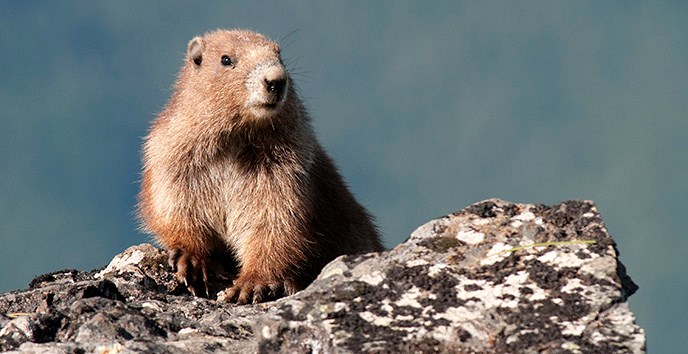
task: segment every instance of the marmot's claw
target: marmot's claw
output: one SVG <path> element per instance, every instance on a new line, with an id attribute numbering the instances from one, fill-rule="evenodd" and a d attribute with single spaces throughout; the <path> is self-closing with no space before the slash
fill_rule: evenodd
<path id="1" fill-rule="evenodd" d="M 203 255 L 195 255 L 178 248 L 174 248 L 169 251 L 169 263 L 173 270 L 176 271 L 176 276 L 179 281 L 183 283 L 192 295 L 200 297 L 208 297 L 209 293 L 208 289 L 207 256 Z"/>
<path id="2" fill-rule="evenodd" d="M 284 283 L 274 280 L 249 279 L 243 280 L 241 276 L 234 281 L 233 286 L 218 294 L 218 300 L 237 304 L 241 305 L 250 303 L 255 304 L 262 302 L 276 299 L 284 295 Z"/>

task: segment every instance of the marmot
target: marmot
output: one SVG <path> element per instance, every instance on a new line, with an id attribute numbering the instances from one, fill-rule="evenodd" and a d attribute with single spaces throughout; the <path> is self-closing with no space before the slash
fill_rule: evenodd
<path id="1" fill-rule="evenodd" d="M 370 215 L 354 198 L 328 155 L 317 141 L 307 112 L 299 97 L 281 57 L 279 45 L 261 34 L 243 30 L 218 30 L 192 39 L 169 102 L 153 122 L 143 146 L 143 167 L 138 209 L 143 229 L 154 235 L 158 242 L 170 251 L 170 263 L 176 270 L 176 275 L 194 295 L 208 295 L 208 269 L 211 255 L 216 251 L 226 252 L 234 258 L 238 267 L 234 282 L 219 298 L 241 304 L 256 303 L 299 291 L 312 282 L 325 264 L 340 255 L 380 251 L 384 249 Z"/>

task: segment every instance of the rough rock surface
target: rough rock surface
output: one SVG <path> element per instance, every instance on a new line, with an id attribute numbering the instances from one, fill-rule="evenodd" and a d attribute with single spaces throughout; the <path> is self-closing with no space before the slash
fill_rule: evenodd
<path id="1" fill-rule="evenodd" d="M 67 270 L 39 276 L 32 281 L 28 290 L 0 294 L 0 351 L 43 353 L 132 353 L 136 352 L 179 353 L 255 352 L 324 353 L 392 352 L 397 353 L 641 353 L 645 351 L 645 332 L 637 326 L 625 300 L 637 289 L 618 259 L 615 247 L 592 201 L 572 201 L 549 207 L 488 200 L 432 221 L 418 228 L 405 242 L 381 254 L 341 257 L 329 264 L 310 287 L 290 297 L 259 305 L 238 306 L 190 296 L 174 279 L 166 263 L 167 253 L 148 244 L 133 246 L 114 258 L 106 268 L 89 272 Z M 229 282 L 227 277 L 216 277 L 215 282 Z"/>

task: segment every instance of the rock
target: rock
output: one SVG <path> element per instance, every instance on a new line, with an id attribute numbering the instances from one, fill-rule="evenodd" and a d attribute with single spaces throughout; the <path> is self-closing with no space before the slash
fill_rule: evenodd
<path id="1" fill-rule="evenodd" d="M 405 242 L 383 253 L 340 257 L 326 266 L 310 287 L 292 296 L 259 305 L 238 306 L 190 296 L 175 280 L 166 262 L 166 252 L 148 244 L 130 247 L 103 269 L 87 272 L 68 270 L 36 277 L 28 290 L 0 294 L 0 351 L 43 353 L 123 352 L 200 353 L 238 352 L 341 353 L 377 352 L 500 353 L 645 353 L 645 333 L 636 323 L 626 301 L 637 289 L 618 259 L 616 249 L 592 201 L 573 201 L 550 207 L 488 200 L 432 221 L 418 228 Z M 216 291 L 229 283 L 232 275 L 217 267 L 211 282 Z"/>

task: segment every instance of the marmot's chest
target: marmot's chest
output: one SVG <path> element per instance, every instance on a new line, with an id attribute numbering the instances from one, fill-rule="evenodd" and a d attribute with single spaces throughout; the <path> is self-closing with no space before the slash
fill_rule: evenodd
<path id="1" fill-rule="evenodd" d="M 307 210 L 307 201 L 310 197 L 308 189 L 311 177 L 304 167 L 288 163 L 277 163 L 263 164 L 252 160 L 256 165 L 246 166 L 246 162 L 235 158 L 228 158 L 212 164 L 201 173 L 190 177 L 184 190 L 195 193 L 191 199 L 194 205 L 189 205 L 188 210 L 200 210 L 209 223 L 222 233 L 228 234 L 244 231 L 257 225 L 271 222 L 279 224 L 280 220 Z"/>

